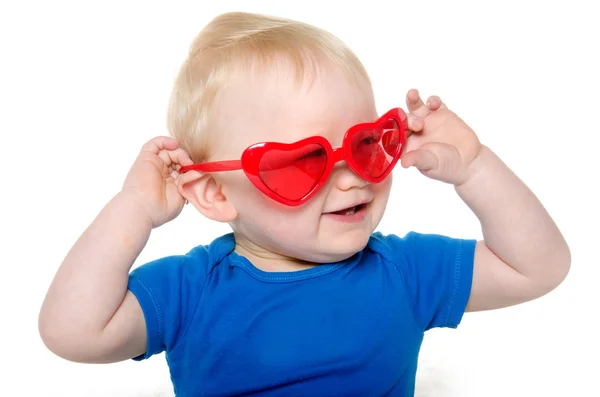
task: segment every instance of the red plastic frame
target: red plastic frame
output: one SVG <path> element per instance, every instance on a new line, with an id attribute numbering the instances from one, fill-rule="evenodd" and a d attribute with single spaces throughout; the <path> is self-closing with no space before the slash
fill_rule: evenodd
<path id="1" fill-rule="evenodd" d="M 272 199 L 288 206 L 297 206 L 306 202 L 323 186 L 330 175 L 335 163 L 344 160 L 352 170 L 360 177 L 372 183 L 378 183 L 385 179 L 392 171 L 399 159 L 405 143 L 408 127 L 408 121 L 405 112 L 400 108 L 393 108 L 387 112 L 374 122 L 357 124 L 347 130 L 343 142 L 342 147 L 334 149 L 326 138 L 319 136 L 313 136 L 293 143 L 265 142 L 254 144 L 245 149 L 240 160 L 229 160 L 197 164 L 181 167 L 179 172 L 183 173 L 192 170 L 208 173 L 238 170 L 243 170 L 250 182 L 266 195 Z M 265 185 L 259 175 L 259 166 L 261 158 L 265 153 L 271 150 L 288 150 L 297 149 L 312 143 L 320 144 L 326 151 L 326 165 L 321 177 L 311 191 L 298 200 L 291 200 L 278 195 Z M 381 127 L 390 119 L 396 120 L 400 131 L 400 138 L 399 147 L 386 171 L 381 176 L 374 178 L 364 173 L 357 165 L 351 153 L 351 140 L 354 134 L 364 130 Z"/>

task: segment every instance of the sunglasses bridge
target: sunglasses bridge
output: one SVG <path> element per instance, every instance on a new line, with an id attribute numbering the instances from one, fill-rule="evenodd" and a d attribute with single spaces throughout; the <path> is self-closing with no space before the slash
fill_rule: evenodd
<path id="1" fill-rule="evenodd" d="M 334 165 L 339 162 L 345 160 L 344 151 L 342 147 L 334 149 L 333 150 L 333 163 Z"/>

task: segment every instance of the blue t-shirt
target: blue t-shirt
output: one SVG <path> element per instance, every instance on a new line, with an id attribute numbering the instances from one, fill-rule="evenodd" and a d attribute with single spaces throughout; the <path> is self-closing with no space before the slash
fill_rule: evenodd
<path id="1" fill-rule="evenodd" d="M 471 288 L 475 241 L 412 232 L 403 237 L 378 233 L 372 235 L 366 248 L 347 260 L 294 272 L 264 272 L 255 267 L 245 258 L 233 252 L 235 242 L 232 234 L 224 235 L 206 246 L 198 246 L 185 255 L 166 257 L 138 267 L 130 275 L 129 288 L 139 300 L 146 319 L 148 338 L 147 352 L 134 360 L 141 360 L 165 351 L 175 392 L 178 397 L 205 396 L 413 396 L 418 356 L 425 330 L 436 327 L 457 327 L 464 313 Z"/>

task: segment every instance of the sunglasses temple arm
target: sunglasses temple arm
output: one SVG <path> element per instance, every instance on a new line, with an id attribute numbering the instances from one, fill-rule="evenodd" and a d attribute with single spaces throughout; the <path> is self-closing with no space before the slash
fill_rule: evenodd
<path id="1" fill-rule="evenodd" d="M 188 171 L 194 171 L 210 173 L 211 172 L 218 172 L 238 170 L 243 169 L 242 164 L 240 160 L 226 160 L 228 161 L 223 161 L 206 163 L 194 164 L 186 166 L 182 166 L 179 171 L 179 173 L 184 173 Z M 286 168 L 290 166 L 290 160 L 284 159 L 276 162 L 271 161 L 268 169 L 272 171 Z"/>
<path id="2" fill-rule="evenodd" d="M 212 162 L 208 163 L 194 164 L 188 166 L 184 166 L 180 168 L 179 173 L 190 171 L 209 172 L 216 172 L 237 170 L 242 169 L 242 165 L 240 160 L 229 160 L 227 161 Z"/>

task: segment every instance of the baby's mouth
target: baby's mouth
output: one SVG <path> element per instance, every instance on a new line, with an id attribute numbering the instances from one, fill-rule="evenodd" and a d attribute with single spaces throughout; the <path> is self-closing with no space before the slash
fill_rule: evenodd
<path id="1" fill-rule="evenodd" d="M 360 204 L 353 207 L 351 207 L 330 213 L 330 214 L 339 215 L 347 215 L 345 216 L 353 215 L 357 212 L 364 208 L 367 204 Z"/>

